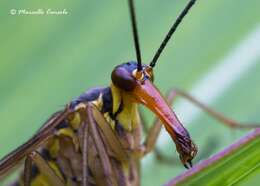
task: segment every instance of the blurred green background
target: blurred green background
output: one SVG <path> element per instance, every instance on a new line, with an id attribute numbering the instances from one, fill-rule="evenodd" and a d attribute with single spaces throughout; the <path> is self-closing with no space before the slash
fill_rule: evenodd
<path id="1" fill-rule="evenodd" d="M 1 158 L 31 137 L 34 133 L 50 115 L 87 89 L 96 86 L 107 86 L 110 82 L 110 73 L 115 65 L 134 59 L 135 55 L 127 5 L 127 1 L 106 1 L 84 0 L 70 1 L 52 0 L 40 1 L 25 0 L 21 1 L 9 0 L 1 0 L 0 5 L 0 91 L 0 116 L 1 120 L 0 129 L 0 154 Z M 199 0 L 181 25 L 159 60 L 155 73 L 155 83 L 163 93 L 174 86 L 189 92 L 218 65 L 222 64 L 224 59 L 237 47 L 260 25 L 260 0 L 245 1 L 241 0 Z M 210 105 L 214 108 L 237 120 L 248 122 L 260 121 L 260 88 L 259 84 L 260 76 L 260 55 L 253 60 L 256 60 L 245 73 L 241 74 L 212 101 Z M 176 0 L 152 0 L 148 1 L 136 1 L 136 7 L 143 61 L 148 64 L 173 21 L 185 5 L 186 1 Z M 205 158 L 227 146 L 246 133 L 246 131 L 230 130 L 204 114 L 198 113 L 196 118 L 186 123 L 192 136 L 199 147 L 199 156 Z M 179 162 L 173 165 L 167 165 L 159 163 L 152 157 L 148 157 L 144 163 L 142 175 L 142 185 L 161 185 L 185 170 Z M 49 9 L 60 10 L 66 9 L 68 15 L 11 15 L 9 10 L 34 10 L 41 9 L 45 10 Z M 169 137 L 169 142 L 159 146 L 169 155 L 177 157 L 174 147 Z M 209 94 L 212 87 L 221 87 L 221 82 L 219 85 L 208 83 Z M 152 121 L 151 113 L 146 111 L 146 117 L 148 121 Z M 238 60 L 232 69 L 227 69 L 227 71 L 238 68 L 241 61 Z M 249 53 L 260 45 L 260 40 L 258 45 L 248 49 Z M 178 99 L 177 104 L 181 105 L 182 101 Z M 184 121 L 190 118 L 180 117 Z M 219 76 L 225 81 L 225 77 Z"/>

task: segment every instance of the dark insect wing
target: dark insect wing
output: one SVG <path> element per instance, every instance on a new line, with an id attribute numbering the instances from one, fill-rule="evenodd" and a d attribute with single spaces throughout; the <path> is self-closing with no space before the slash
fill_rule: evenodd
<path id="1" fill-rule="evenodd" d="M 55 113 L 55 114 L 48 119 L 35 135 L 25 143 L 4 157 L 0 162 L 0 178 L 5 174 L 12 168 L 29 153 L 36 149 L 43 143 L 53 134 L 53 130 L 72 112 L 69 108 L 70 107 L 66 107 L 65 109 Z"/>

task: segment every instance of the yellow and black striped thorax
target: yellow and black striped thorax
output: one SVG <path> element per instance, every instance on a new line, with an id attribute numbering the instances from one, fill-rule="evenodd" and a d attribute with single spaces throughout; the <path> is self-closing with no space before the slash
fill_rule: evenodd
<path id="1" fill-rule="evenodd" d="M 77 111 L 77 107 L 81 105 L 80 104 L 89 102 L 93 103 L 104 116 L 113 129 L 119 132 L 119 131 L 123 130 L 115 119 L 117 114 L 120 113 L 121 107 L 119 107 L 118 111 L 113 114 L 113 98 L 112 94 L 111 87 L 104 88 L 93 88 L 85 92 L 78 97 L 71 101 L 69 105 L 72 110 L 76 111 L 66 119 L 61 122 L 55 129 L 54 135 L 47 141 L 45 145 L 41 147 L 37 150 L 43 158 L 60 178 L 68 185 L 74 185 L 69 183 L 80 184 L 81 180 L 81 168 L 82 166 L 80 142 L 79 138 L 81 130 L 81 120 L 80 115 Z M 36 186 L 40 185 L 47 186 L 49 185 L 48 181 L 40 171 L 38 167 L 33 164 L 31 172 L 31 185 Z M 23 185 L 23 176 L 21 176 L 19 180 L 12 185 Z M 70 170 L 68 170 L 68 166 Z"/>

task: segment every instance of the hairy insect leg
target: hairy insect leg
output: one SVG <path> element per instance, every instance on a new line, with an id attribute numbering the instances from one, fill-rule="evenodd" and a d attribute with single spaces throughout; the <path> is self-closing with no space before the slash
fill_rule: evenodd
<path id="1" fill-rule="evenodd" d="M 41 173 L 42 174 L 47 178 L 51 185 L 60 186 L 65 186 L 65 184 L 63 181 L 55 172 L 49 165 L 41 156 L 37 151 L 34 151 L 29 154 L 27 159 L 25 160 L 30 159 L 29 162 L 26 163 L 29 164 L 35 163 L 35 164 L 39 169 Z M 24 173 L 28 174 L 24 176 L 27 177 L 24 181 L 25 181 L 25 185 L 28 184 L 30 185 L 30 172 L 29 174 L 26 172 L 30 171 L 31 171 L 31 169 L 29 170 L 25 170 L 27 171 Z M 26 166 L 30 166 L 32 165 L 24 165 Z"/>
<path id="2" fill-rule="evenodd" d="M 93 106 L 89 104 L 86 108 L 87 116 L 87 123 L 89 124 L 90 128 L 89 130 L 94 142 L 96 148 L 99 155 L 99 157 L 104 174 L 104 176 L 103 178 L 108 186 L 116 186 L 117 184 L 114 173 L 112 167 L 112 163 L 109 157 L 103 142 L 102 139 L 101 135 L 97 127 L 97 125 L 98 125 L 93 116 Z"/>
<path id="3" fill-rule="evenodd" d="M 219 112 L 218 112 L 204 104 L 197 99 L 185 92 L 181 90 L 177 89 L 174 89 L 170 91 L 169 95 L 170 97 L 174 97 L 178 96 L 183 98 L 187 100 L 193 104 L 201 109 L 209 115 L 220 122 L 220 123 L 225 125 L 231 128 L 236 128 L 245 129 L 256 128 L 260 127 L 260 123 L 242 123 L 234 120 L 230 118 L 225 116 Z"/>
<path id="4" fill-rule="evenodd" d="M 177 157 L 173 156 L 167 156 L 159 149 L 155 146 L 154 146 L 152 150 L 157 160 L 158 161 L 164 164 L 169 165 L 173 165 L 171 164 L 178 165 L 179 165 L 179 160 Z M 211 137 L 213 138 L 210 138 L 207 144 L 200 149 L 203 149 L 202 153 L 198 154 L 198 158 L 195 159 L 195 162 L 199 160 L 203 159 L 206 157 L 207 157 L 213 152 L 217 145 L 217 139 L 214 138 L 216 137 Z M 149 128 L 148 123 L 143 119 L 145 119 L 143 116 L 141 110 L 140 112 L 141 118 L 143 126 L 144 132 L 147 134 L 149 130 Z"/>
<path id="5" fill-rule="evenodd" d="M 177 157 L 173 156 L 169 156 L 165 155 L 162 151 L 155 146 L 154 147 L 153 152 L 157 160 L 158 161 L 162 163 L 167 165 L 171 165 L 173 164 L 177 166 L 177 165 L 181 165 L 179 164 L 179 160 Z M 208 141 L 206 145 L 200 148 L 204 150 L 202 152 L 198 154 L 198 156 L 195 160 L 195 162 L 202 159 L 205 159 L 205 157 L 208 157 L 215 149 L 218 146 L 217 141 L 219 140 L 214 137 L 211 137 Z M 149 128 L 146 121 L 144 121 L 144 117 L 142 116 L 142 112 L 140 112 L 142 120 L 143 128 L 144 128 L 144 132 L 147 134 L 149 130 Z"/>

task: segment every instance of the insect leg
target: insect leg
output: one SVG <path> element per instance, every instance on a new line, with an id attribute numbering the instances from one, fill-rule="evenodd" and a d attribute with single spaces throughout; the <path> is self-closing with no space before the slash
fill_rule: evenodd
<path id="1" fill-rule="evenodd" d="M 186 99 L 187 100 L 195 105 L 201 109 L 212 117 L 219 121 L 221 123 L 231 128 L 236 128 L 247 129 L 260 127 L 260 123 L 243 123 L 239 122 L 227 117 L 204 104 L 192 96 L 185 92 L 178 89 L 172 89 L 169 94 L 170 97 L 174 97 L 179 96 Z"/>
<path id="2" fill-rule="evenodd" d="M 104 116 L 96 109 L 98 108 L 93 107 L 92 112 L 93 112 L 93 116 L 95 119 L 98 126 L 102 131 L 102 132 L 106 138 L 106 140 L 114 153 L 116 157 L 116 159 L 121 161 L 124 162 L 128 161 L 128 159 L 129 159 L 118 138 L 115 134 L 109 123 L 105 120 Z"/>
<path id="3" fill-rule="evenodd" d="M 172 89 L 168 94 L 167 99 L 168 103 L 172 106 L 173 102 L 177 97 L 178 96 L 186 99 L 195 105 L 200 108 L 211 116 L 219 121 L 223 124 L 229 127 L 234 128 L 248 129 L 253 128 L 260 127 L 260 124 L 247 124 L 245 123 L 243 124 L 232 119 L 228 118 L 212 109 L 207 106 L 188 94 L 183 91 L 176 89 Z M 142 121 L 145 130 L 149 132 L 147 137 L 144 146 L 145 144 L 146 151 L 145 149 L 145 154 L 150 152 L 150 151 L 154 149 L 154 151 L 156 158 L 160 161 L 164 163 L 174 163 L 178 161 L 174 158 L 165 156 L 160 151 L 160 150 L 155 147 L 154 147 L 158 136 L 161 129 L 161 124 L 159 120 L 157 119 L 155 120 L 153 125 L 151 129 L 148 131 L 147 127 L 146 122 L 145 123 L 143 118 Z"/>
<path id="4" fill-rule="evenodd" d="M 41 156 L 37 151 L 33 151 L 28 155 L 29 157 L 35 164 L 39 169 L 42 174 L 47 178 L 51 185 L 60 186 L 65 186 L 65 183 L 61 179 L 48 164 Z"/>
<path id="5" fill-rule="evenodd" d="M 93 138 L 95 146 L 98 152 L 101 163 L 104 173 L 104 179 L 106 183 L 106 185 L 111 186 L 115 186 L 117 185 L 117 181 L 115 180 L 115 176 L 112 167 L 112 163 L 111 163 L 107 152 L 103 142 L 102 139 L 101 135 L 97 127 L 97 123 L 94 117 L 93 116 L 93 107 L 95 107 L 91 105 L 87 105 L 86 109 L 87 115 L 87 122 L 90 126 L 90 132 Z"/>
<path id="6" fill-rule="evenodd" d="M 179 160 L 177 157 L 173 156 L 167 156 L 159 149 L 155 146 L 153 152 L 155 156 L 158 161 L 167 165 L 175 164 L 174 165 L 176 166 L 181 164 L 179 164 Z M 217 142 L 218 138 L 217 140 L 214 136 L 209 138 L 207 144 L 201 148 L 204 149 L 198 156 L 195 160 L 195 162 L 199 160 L 204 159 L 210 155 L 215 149 L 218 145 Z M 144 128 L 144 132 L 147 134 L 149 130 L 149 128 L 146 121 L 144 121 L 144 118 L 141 111 L 140 112 L 141 117 L 143 128 Z"/>
<path id="7" fill-rule="evenodd" d="M 30 186 L 31 180 L 32 163 L 32 158 L 31 160 L 30 156 L 27 156 L 25 160 L 24 167 L 24 174 L 23 172 L 24 176 L 24 186 Z"/>

